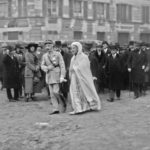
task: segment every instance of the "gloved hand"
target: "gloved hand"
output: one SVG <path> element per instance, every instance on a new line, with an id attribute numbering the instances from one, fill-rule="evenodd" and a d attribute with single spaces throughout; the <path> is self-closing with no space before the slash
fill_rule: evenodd
<path id="1" fill-rule="evenodd" d="M 97 80 L 97 78 L 95 77 L 93 77 L 93 80 Z"/>
<path id="2" fill-rule="evenodd" d="M 60 83 L 64 82 L 65 79 L 62 77 L 60 79 Z"/>
<path id="3" fill-rule="evenodd" d="M 128 68 L 128 72 L 131 72 L 131 68 Z"/>
<path id="4" fill-rule="evenodd" d="M 143 64 L 142 69 L 145 69 L 145 65 L 144 66 Z"/>

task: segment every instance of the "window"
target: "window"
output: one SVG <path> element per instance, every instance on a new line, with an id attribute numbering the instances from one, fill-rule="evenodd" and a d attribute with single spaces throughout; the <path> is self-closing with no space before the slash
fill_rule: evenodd
<path id="1" fill-rule="evenodd" d="M 124 45 L 129 43 L 130 39 L 130 34 L 127 32 L 121 32 L 119 33 L 118 34 L 118 42 L 120 45 Z"/>
<path id="2" fill-rule="evenodd" d="M 58 16 L 58 1 L 56 0 L 48 0 L 48 16 Z"/>
<path id="3" fill-rule="evenodd" d="M 19 14 L 18 12 L 19 17 L 22 17 L 23 15 L 23 2 L 24 1 L 20 0 L 18 2 L 18 10 Z"/>
<path id="4" fill-rule="evenodd" d="M 82 32 L 80 31 L 74 31 L 74 39 L 77 40 L 81 40 L 83 35 L 82 36 Z"/>
<path id="5" fill-rule="evenodd" d="M 97 3 L 96 8 L 96 18 L 99 19 L 103 19 L 105 15 L 104 3 Z"/>
<path id="6" fill-rule="evenodd" d="M 58 32 L 56 31 L 48 31 L 48 34 L 47 39 L 59 40 L 58 39 Z"/>
<path id="7" fill-rule="evenodd" d="M 105 32 L 97 32 L 97 40 L 104 41 L 105 41 Z"/>
<path id="8" fill-rule="evenodd" d="M 149 6 L 143 6 L 142 9 L 142 21 L 143 23 L 147 23 L 147 25 L 150 21 L 150 15 L 149 17 L 150 13 L 150 9 Z"/>
<path id="9" fill-rule="evenodd" d="M 83 17 L 83 1 L 79 0 L 74 0 L 74 6 L 73 4 L 74 8 L 73 6 L 74 13 L 74 16 L 77 17 Z"/>
<path id="10" fill-rule="evenodd" d="M 150 43 L 150 33 L 141 33 L 140 36 L 140 40 L 143 42 Z"/>
<path id="11" fill-rule="evenodd" d="M 27 0 L 18 0 L 18 16 L 21 17 L 26 17 L 27 15 Z"/>
<path id="12" fill-rule="evenodd" d="M 117 20 L 118 22 L 127 23 L 131 22 L 132 17 L 131 13 L 132 15 L 132 6 L 131 5 L 123 4 L 118 4 L 117 7 Z"/>
<path id="13" fill-rule="evenodd" d="M 18 32 L 8 32 L 8 40 L 18 40 Z"/>
<path id="14" fill-rule="evenodd" d="M 99 24 L 103 24 L 106 20 L 109 20 L 109 4 L 108 3 L 94 2 L 93 6 L 94 4 L 94 18 L 97 20 L 99 20 Z"/>
<path id="15" fill-rule="evenodd" d="M 8 3 L 4 1 L 0 2 L 0 17 L 8 17 Z"/>

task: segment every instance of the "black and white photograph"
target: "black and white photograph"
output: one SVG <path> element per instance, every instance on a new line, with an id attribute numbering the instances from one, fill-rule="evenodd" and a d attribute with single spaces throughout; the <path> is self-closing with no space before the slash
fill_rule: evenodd
<path id="1" fill-rule="evenodd" d="M 0 150 L 150 150 L 150 0 L 0 0 Z"/>

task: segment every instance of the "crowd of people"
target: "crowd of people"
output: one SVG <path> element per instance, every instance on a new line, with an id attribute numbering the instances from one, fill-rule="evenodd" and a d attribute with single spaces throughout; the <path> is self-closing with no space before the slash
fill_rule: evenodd
<path id="1" fill-rule="evenodd" d="M 121 100 L 121 90 L 128 90 L 134 92 L 134 99 L 146 95 L 146 91 L 150 83 L 150 45 L 146 43 L 141 43 L 130 40 L 129 44 L 121 47 L 118 43 L 113 44 L 109 44 L 105 41 L 94 41 L 90 43 L 82 42 L 71 42 L 73 43 L 57 41 L 47 40 L 41 44 L 32 42 L 25 45 L 18 43 L 13 44 L 8 43 L 4 43 L 1 45 L 0 58 L 0 78 L 2 85 L 2 89 L 6 87 L 6 92 L 9 102 L 18 101 L 24 97 L 25 101 L 28 102 L 34 100 L 35 93 L 41 93 L 43 88 L 46 89 L 53 109 L 50 114 L 59 114 L 59 103 L 61 103 L 65 109 L 68 101 L 68 93 L 70 93 L 70 99 L 73 110 L 70 114 L 78 114 L 92 110 L 101 110 L 101 105 L 100 94 L 103 93 L 109 92 L 108 102 L 112 102 L 117 99 Z"/>

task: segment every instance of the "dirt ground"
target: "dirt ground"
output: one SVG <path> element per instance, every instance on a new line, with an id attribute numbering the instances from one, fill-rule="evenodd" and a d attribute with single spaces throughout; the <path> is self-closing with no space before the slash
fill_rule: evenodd
<path id="1" fill-rule="evenodd" d="M 45 94 L 37 95 L 37 101 L 29 102 L 24 102 L 23 100 L 19 102 L 8 102 L 5 95 L 5 90 L 0 92 L 0 150 L 150 150 L 150 91 L 148 91 L 146 96 L 135 100 L 133 98 L 133 94 L 126 91 L 122 92 L 122 97 L 120 101 L 118 100 L 112 103 L 106 101 L 108 95 L 101 94 L 100 96 L 102 103 L 102 110 L 98 112 L 90 112 L 80 115 L 71 116 L 67 113 L 71 110 L 69 106 L 67 112 L 55 115 L 49 115 L 51 108 L 50 102 L 47 99 Z M 44 126 L 38 125 L 40 123 L 48 123 Z"/>

